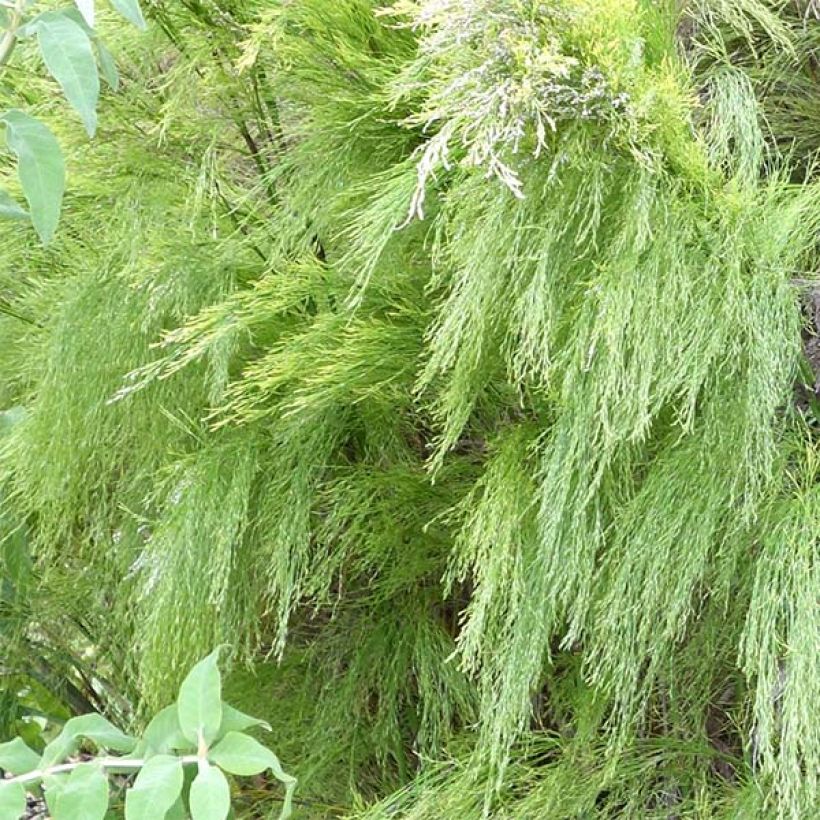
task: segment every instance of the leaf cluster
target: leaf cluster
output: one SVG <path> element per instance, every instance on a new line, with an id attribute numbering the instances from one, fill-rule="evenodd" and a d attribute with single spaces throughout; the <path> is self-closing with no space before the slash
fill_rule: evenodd
<path id="1" fill-rule="evenodd" d="M 43 787 L 50 815 L 57 820 L 104 820 L 111 798 L 107 773 L 137 771 L 136 779 L 125 794 L 125 817 L 129 820 L 142 820 L 191 816 L 192 820 L 224 820 L 230 813 L 230 787 L 224 773 L 246 776 L 269 770 L 286 786 L 280 818 L 290 816 L 296 780 L 284 772 L 275 754 L 243 731 L 264 724 L 221 702 L 221 679 L 215 652 L 194 666 L 181 685 L 177 702 L 159 712 L 147 726 L 141 739 L 126 735 L 97 713 L 71 718 L 39 756 L 19 737 L 0 746 L 0 767 L 12 776 L 0 781 L 0 816 L 5 820 L 17 820 L 26 810 L 26 793 Z M 102 755 L 78 762 L 64 762 L 88 741 L 105 752 L 120 752 L 121 756 Z M 185 767 L 196 766 L 196 776 L 186 777 Z"/>

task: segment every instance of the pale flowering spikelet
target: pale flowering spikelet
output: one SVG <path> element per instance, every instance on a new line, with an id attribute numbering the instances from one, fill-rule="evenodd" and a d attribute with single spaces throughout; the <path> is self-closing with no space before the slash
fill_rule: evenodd
<path id="1" fill-rule="evenodd" d="M 566 35 L 579 12 L 565 0 L 467 0 L 429 0 L 419 3 L 399 3 L 388 9 L 420 34 L 418 58 L 401 77 L 396 89 L 396 98 L 421 93 L 426 97 L 420 110 L 405 124 L 422 127 L 425 133 L 435 132 L 419 150 L 418 183 L 407 219 L 422 218 L 425 189 L 438 170 L 448 170 L 455 165 L 484 169 L 488 177 L 495 177 L 518 198 L 525 196 L 516 166 L 520 154 L 538 158 L 547 146 L 549 133 L 557 131 L 561 122 L 571 120 L 607 120 L 615 113 L 624 113 L 629 96 L 614 89 L 598 65 L 586 64 Z"/>

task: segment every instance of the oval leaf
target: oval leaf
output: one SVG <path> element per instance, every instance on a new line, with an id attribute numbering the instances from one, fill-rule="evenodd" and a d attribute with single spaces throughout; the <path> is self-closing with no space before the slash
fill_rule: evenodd
<path id="1" fill-rule="evenodd" d="M 43 779 L 43 784 L 45 788 L 45 798 L 47 806 L 51 815 L 56 815 L 58 799 L 63 790 L 68 779 L 68 775 L 60 774 L 62 775 L 46 775 Z"/>
<path id="2" fill-rule="evenodd" d="M 179 723 L 183 733 L 188 740 L 198 745 L 202 742 L 209 745 L 217 735 L 222 720 L 221 681 L 218 665 L 218 650 L 195 665 L 181 685 L 177 705 Z"/>
<path id="3" fill-rule="evenodd" d="M 114 59 L 112 55 L 102 42 L 97 39 L 95 43 L 97 51 L 99 63 L 102 74 L 106 82 L 111 89 L 116 92 L 119 87 L 119 73 Z"/>
<path id="4" fill-rule="evenodd" d="M 90 739 L 98 746 L 124 753 L 132 752 L 136 744 L 136 739 L 122 732 L 99 714 L 90 714 L 72 718 L 67 721 L 59 735 L 44 749 L 40 764 L 40 768 L 47 768 L 63 760 L 75 750 L 82 738 Z"/>
<path id="5" fill-rule="evenodd" d="M 0 781 L 0 820 L 17 820 L 23 815 L 26 810 L 26 794 L 22 784 Z"/>
<path id="6" fill-rule="evenodd" d="M 113 6 L 122 16 L 138 28 L 144 31 L 147 27 L 138 0 L 111 0 Z"/>
<path id="7" fill-rule="evenodd" d="M 94 0 L 75 0 L 76 6 L 85 21 L 90 28 L 94 28 L 95 16 Z"/>
<path id="8" fill-rule="evenodd" d="M 278 758 L 275 753 L 249 736 L 236 732 L 230 732 L 209 752 L 209 760 L 231 774 L 246 776 L 258 774 L 268 769 L 286 788 L 281 817 L 286 818 L 291 814 L 293 794 L 298 780 L 284 771 Z"/>
<path id="9" fill-rule="evenodd" d="M 0 745 L 0 767 L 15 776 L 24 774 L 36 770 L 39 765 L 39 755 L 27 746 L 20 737 Z"/>
<path id="10" fill-rule="evenodd" d="M 0 188 L 0 217 L 14 219 L 28 219 L 28 213 L 5 191 Z"/>
<path id="11" fill-rule="evenodd" d="M 18 172 L 23 191 L 29 206 L 32 222 L 43 244 L 50 242 L 57 227 L 65 184 L 65 168 L 59 144 L 46 126 L 20 110 L 12 110 L 5 113 L 0 119 L 5 124 L 7 143 L 18 159 Z"/>
<path id="12" fill-rule="evenodd" d="M 251 737 L 237 732 L 231 732 L 209 752 L 209 759 L 215 764 L 229 773 L 244 776 L 256 775 L 270 768 L 281 769 L 278 759 L 273 752 Z"/>
<path id="13" fill-rule="evenodd" d="M 18 30 L 18 35 L 21 39 L 25 39 L 36 36 L 39 28 L 43 23 L 56 18 L 67 18 L 74 22 L 86 33 L 89 38 L 93 38 L 94 33 L 76 8 L 64 8 L 57 10 L 44 11 L 29 18 Z"/>
<path id="14" fill-rule="evenodd" d="M 141 756 L 147 757 L 158 754 L 167 754 L 169 751 L 194 747 L 195 743 L 188 742 L 180 729 L 176 704 L 164 708 L 151 720 L 146 729 L 139 747 Z"/>
<path id="15" fill-rule="evenodd" d="M 224 703 L 222 705 L 222 721 L 219 730 L 218 737 L 223 737 L 230 732 L 240 732 L 250 728 L 257 726 L 271 732 L 271 727 L 267 722 L 250 716 Z"/>
<path id="16" fill-rule="evenodd" d="M 96 110 L 100 89 L 99 78 L 91 41 L 82 27 L 65 15 L 50 15 L 42 17 L 37 25 L 38 40 L 44 61 L 49 71 L 61 86 L 68 100 L 80 115 L 89 136 L 94 136 L 98 119 Z"/>
<path id="17" fill-rule="evenodd" d="M 182 764 L 178 758 L 166 755 L 156 755 L 147 761 L 139 773 L 132 788 L 126 793 L 125 814 L 126 820 L 153 820 L 164 817 L 177 801 L 182 790 L 184 778 Z"/>
<path id="18" fill-rule="evenodd" d="M 223 773 L 218 768 L 206 765 L 201 768 L 191 786 L 189 801 L 189 806 L 192 820 L 225 820 L 230 810 L 230 791 L 228 783 Z"/>
<path id="19" fill-rule="evenodd" d="M 92 763 L 80 765 L 72 771 L 60 790 L 55 802 L 54 820 L 104 820 L 108 808 L 109 796 L 108 780 L 100 767 Z"/>
<path id="20" fill-rule="evenodd" d="M 190 820 L 190 819 L 183 796 L 181 796 L 166 814 L 164 820 Z"/>

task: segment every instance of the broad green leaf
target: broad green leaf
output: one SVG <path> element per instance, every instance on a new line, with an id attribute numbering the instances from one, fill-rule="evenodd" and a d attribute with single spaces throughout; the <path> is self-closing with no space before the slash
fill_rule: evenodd
<path id="1" fill-rule="evenodd" d="M 26 745 L 22 739 L 18 737 L 0 745 L 0 767 L 15 776 L 28 773 L 38 768 L 40 756 Z"/>
<path id="2" fill-rule="evenodd" d="M 222 719 L 218 734 L 218 737 L 223 737 L 229 732 L 240 732 L 253 727 L 258 726 L 268 731 L 272 731 L 270 725 L 264 721 L 250 716 L 226 704 L 222 703 Z"/>
<path id="3" fill-rule="evenodd" d="M 144 31 L 147 27 L 138 0 L 111 0 L 113 6 L 122 16 L 138 28 Z"/>
<path id="4" fill-rule="evenodd" d="M 193 743 L 199 744 L 201 737 L 205 744 L 210 744 L 217 735 L 222 719 L 221 680 L 218 665 L 218 650 L 195 665 L 181 685 L 177 705 L 179 723 L 185 737 Z"/>
<path id="5" fill-rule="evenodd" d="M 94 29 L 90 27 L 83 16 L 76 7 L 64 7 L 56 10 L 44 11 L 29 18 L 18 30 L 18 34 L 21 39 L 32 37 L 36 35 L 42 23 L 52 21 L 56 18 L 66 18 L 77 24 L 86 34 L 92 41 L 96 36 Z"/>
<path id="6" fill-rule="evenodd" d="M 281 769 L 278 759 L 274 753 L 250 736 L 235 732 L 231 732 L 209 752 L 209 759 L 229 773 L 244 776 L 256 775 L 270 768 Z"/>
<path id="7" fill-rule="evenodd" d="M 297 782 L 295 778 L 284 771 L 278 758 L 275 753 L 251 737 L 237 732 L 229 732 L 209 753 L 209 760 L 229 773 L 244 776 L 255 775 L 269 769 L 277 779 L 285 785 L 286 791 L 281 817 L 288 817 L 291 811 L 293 794 Z"/>
<path id="8" fill-rule="evenodd" d="M 99 39 L 95 39 L 95 44 L 97 51 L 101 72 L 108 86 L 114 91 L 119 90 L 119 73 L 114 59 L 110 52 L 106 47 Z"/>
<path id="9" fill-rule="evenodd" d="M 17 35 L 19 39 L 25 39 L 36 36 L 40 25 L 44 20 L 48 20 L 55 17 L 68 17 L 78 24 L 84 29 L 90 31 L 81 14 L 74 8 L 66 8 L 68 9 L 53 10 L 47 11 L 31 16 L 26 21 L 17 31 Z"/>
<path id="10" fill-rule="evenodd" d="M 0 116 L 0 122 L 5 123 L 7 143 L 18 159 L 18 172 L 24 194 L 29 205 L 31 220 L 42 242 L 49 243 L 57 227 L 65 184 L 65 168 L 59 145 L 47 127 L 32 117 L 19 110 L 11 110 Z"/>
<path id="11" fill-rule="evenodd" d="M 190 820 L 185 804 L 185 802 L 182 795 L 180 797 L 168 811 L 165 816 L 164 820 Z"/>
<path id="12" fill-rule="evenodd" d="M 4 218 L 19 219 L 28 219 L 28 213 L 5 191 L 0 188 L 0 217 Z"/>
<path id="13" fill-rule="evenodd" d="M 81 13 L 75 8 L 69 8 L 56 11 L 43 12 L 30 20 L 23 28 L 27 32 L 33 33 L 37 31 L 40 24 L 58 18 L 67 18 L 77 24 L 86 34 L 93 44 L 97 51 L 97 57 L 101 73 L 107 84 L 115 91 L 119 89 L 119 74 L 113 56 L 86 21 Z"/>
<path id="14" fill-rule="evenodd" d="M 184 778 L 182 793 L 177 801 L 166 814 L 165 820 L 191 820 L 188 808 L 188 801 L 192 784 L 198 772 L 198 766 L 183 766 Z"/>
<path id="15" fill-rule="evenodd" d="M 284 783 L 295 782 L 295 778 L 285 772 L 277 756 L 269 749 L 258 741 L 248 735 L 244 735 L 239 732 L 229 732 L 208 754 L 209 759 L 227 772 L 245 776 L 262 773 L 267 769 L 271 770 L 276 778 Z"/>
<path id="16" fill-rule="evenodd" d="M 44 61 L 52 76 L 58 81 L 70 103 L 80 114 L 89 136 L 94 136 L 98 119 L 96 110 L 100 89 L 99 78 L 91 41 L 82 27 L 65 15 L 51 15 L 40 19 L 37 26 L 38 40 Z"/>
<path id="17" fill-rule="evenodd" d="M 69 719 L 60 733 L 44 750 L 40 764 L 42 768 L 48 767 L 62 761 L 76 749 L 83 737 L 93 741 L 98 746 L 127 754 L 132 751 L 136 744 L 136 739 L 123 733 L 99 714 L 89 714 Z"/>
<path id="18" fill-rule="evenodd" d="M 93 763 L 86 763 L 80 765 L 71 772 L 56 798 L 54 820 L 104 820 L 108 808 L 109 796 L 108 780 L 101 768 Z"/>
<path id="19" fill-rule="evenodd" d="M 184 749 L 196 746 L 195 742 L 188 741 L 183 734 L 179 724 L 177 706 L 173 704 L 163 709 L 155 715 L 148 725 L 138 746 L 139 754 L 146 757 L 156 754 L 165 754 L 172 750 Z"/>
<path id="20" fill-rule="evenodd" d="M 54 817 L 56 814 L 58 800 L 68 780 L 68 775 L 51 775 L 43 778 L 43 784 L 45 787 L 45 800 L 50 813 Z"/>
<path id="21" fill-rule="evenodd" d="M 183 786 L 183 770 L 181 761 L 176 757 L 165 755 L 157 755 L 148 760 L 137 776 L 133 786 L 126 794 L 125 815 L 126 820 L 156 820 L 165 816 L 178 800 Z"/>
<path id="22" fill-rule="evenodd" d="M 24 787 L 19 783 L 13 783 L 0 781 L 0 820 L 17 820 L 23 815 L 26 810 L 26 793 Z"/>
<path id="23" fill-rule="evenodd" d="M 189 799 L 189 806 L 192 820 L 225 820 L 230 810 L 230 790 L 229 785 L 223 773 L 218 768 L 206 765 L 198 773 L 191 787 Z"/>
<path id="24" fill-rule="evenodd" d="M 88 26 L 93 29 L 95 22 L 95 15 L 94 0 L 74 0 L 77 8 Z"/>
<path id="25" fill-rule="evenodd" d="M 43 12 L 32 19 L 27 25 L 35 34 L 39 26 L 43 22 L 47 22 L 57 18 L 66 18 L 70 20 L 80 27 L 85 32 L 89 39 L 93 40 L 96 35 L 93 28 L 89 26 L 82 14 L 75 8 L 62 8 L 62 9 Z"/>

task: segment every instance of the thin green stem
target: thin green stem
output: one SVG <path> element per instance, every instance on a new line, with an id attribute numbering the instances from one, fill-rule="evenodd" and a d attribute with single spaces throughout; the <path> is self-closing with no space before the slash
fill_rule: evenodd
<path id="1" fill-rule="evenodd" d="M 13 51 L 16 44 L 18 31 L 22 23 L 26 0 L 17 0 L 11 8 L 8 28 L 0 41 L 0 68 L 6 65 Z"/>
<path id="2" fill-rule="evenodd" d="M 112 757 L 108 758 L 101 758 L 90 761 L 81 761 L 59 764 L 43 769 L 39 769 L 8 779 L 4 783 L 18 783 L 22 784 L 34 782 L 41 780 L 45 777 L 70 772 L 82 765 L 93 763 L 113 773 L 119 773 L 139 770 L 144 767 L 147 761 L 142 758 L 121 758 Z M 198 755 L 187 755 L 179 758 L 183 765 L 198 763 L 200 759 Z"/>

